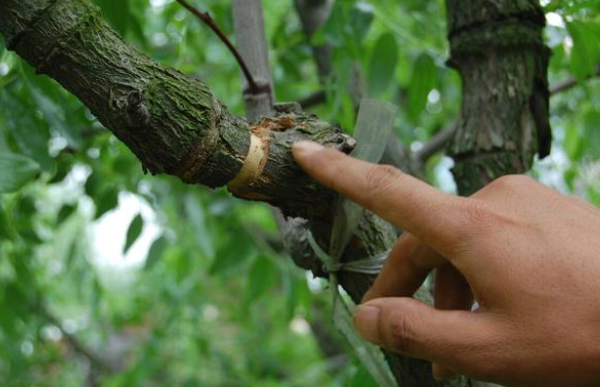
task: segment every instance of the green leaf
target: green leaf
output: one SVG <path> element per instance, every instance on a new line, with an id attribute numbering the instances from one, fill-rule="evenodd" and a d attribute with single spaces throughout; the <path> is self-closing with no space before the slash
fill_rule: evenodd
<path id="1" fill-rule="evenodd" d="M 144 269 L 149 270 L 160 260 L 167 246 L 167 241 L 165 237 L 161 236 L 154 241 L 148 253 L 145 264 Z"/>
<path id="2" fill-rule="evenodd" d="M 48 149 L 48 144 L 50 135 L 47 123 L 40 117 L 36 107 L 31 98 L 31 90 L 27 84 L 17 91 L 7 87 L 6 92 L 0 93 L 0 104 L 7 112 L 6 129 L 6 133 L 16 146 L 13 150 L 17 153 L 23 154 L 36 161 L 42 170 L 47 171 L 53 171 L 55 167 L 55 161 L 49 156 Z"/>
<path id="3" fill-rule="evenodd" d="M 143 217 L 139 213 L 131 222 L 127 232 L 125 245 L 124 246 L 124 254 L 126 254 L 133 244 L 138 238 L 141 235 L 144 224 Z"/>
<path id="4" fill-rule="evenodd" d="M 313 300 L 311 293 L 304 278 L 298 279 L 288 273 L 286 277 L 283 278 L 288 280 L 285 282 L 287 291 L 287 320 L 289 321 L 293 318 L 298 307 L 302 307 L 306 310 L 310 309 L 310 306 Z"/>
<path id="5" fill-rule="evenodd" d="M 58 226 L 62 224 L 70 215 L 72 215 L 76 208 L 76 206 L 74 205 L 69 205 L 71 204 L 62 206 L 57 216 L 56 225 Z"/>
<path id="6" fill-rule="evenodd" d="M 584 117 L 584 121 L 585 133 L 584 138 L 582 139 L 586 146 L 585 153 L 587 156 L 591 156 L 595 158 L 600 157 L 600 130 L 599 126 L 600 120 L 600 111 L 592 110 L 586 113 Z"/>
<path id="7" fill-rule="evenodd" d="M 353 32 L 356 42 L 359 43 L 363 40 L 367 33 L 372 23 L 374 16 L 372 9 L 369 7 L 362 6 L 358 6 L 355 4 L 350 10 L 349 15 L 349 19 Z"/>
<path id="8" fill-rule="evenodd" d="M 3 152 L 4 153 L 0 153 L 0 193 L 9 193 L 17 191 L 30 181 L 34 179 L 40 171 L 40 167 L 36 162 L 29 158 L 21 155 Z"/>
<path id="9" fill-rule="evenodd" d="M 426 105 L 429 92 L 435 87 L 437 79 L 437 68 L 433 59 L 429 54 L 421 54 L 414 64 L 412 75 L 409 86 L 408 93 L 408 118 L 412 121 L 416 121 L 419 117 Z"/>
<path id="10" fill-rule="evenodd" d="M 109 186 L 100 192 L 99 196 L 93 198 L 96 205 L 95 219 L 97 219 L 109 211 L 115 208 L 118 204 L 118 196 L 119 192 L 117 188 L 113 186 Z M 88 178 L 88 182 L 90 181 Z"/>
<path id="11" fill-rule="evenodd" d="M 214 248 L 212 239 L 206 226 L 205 211 L 198 199 L 191 195 L 187 195 L 185 199 L 184 204 L 187 214 L 192 224 L 193 228 L 192 232 L 194 233 L 195 239 L 198 245 L 206 257 L 210 258 L 214 258 Z"/>
<path id="12" fill-rule="evenodd" d="M 276 271 L 271 261 L 264 257 L 258 257 L 253 263 L 249 270 L 247 300 L 251 302 L 259 298 L 272 286 L 276 279 Z"/>
<path id="13" fill-rule="evenodd" d="M 209 273 L 212 275 L 223 274 L 230 272 L 239 267 L 256 254 L 256 250 L 252 242 L 248 236 L 244 234 L 232 235 L 224 241 L 224 243 L 219 247 L 218 252 L 215 256 L 213 263 L 209 269 Z"/>
<path id="14" fill-rule="evenodd" d="M 369 83 L 371 95 L 376 96 L 388 90 L 390 86 L 395 78 L 395 70 L 398 60 L 398 47 L 395 37 L 389 33 L 381 35 L 377 41 L 371 55 L 369 63 Z"/>
<path id="15" fill-rule="evenodd" d="M 0 204 L 0 241 L 5 239 L 10 240 L 14 240 L 15 236 L 15 232 L 11 225 L 8 217 L 1 203 Z"/>
<path id="16" fill-rule="evenodd" d="M 128 0 L 94 0 L 95 3 L 100 6 L 103 15 L 110 25 L 118 31 L 121 35 L 125 35 L 128 29 L 132 16 L 130 8 L 130 4 Z"/>
<path id="17" fill-rule="evenodd" d="M 311 44 L 316 45 L 330 44 L 335 47 L 343 46 L 344 42 L 344 31 L 348 24 L 348 4 L 339 1 L 334 3 L 333 9 L 326 23 L 313 36 L 311 40 Z"/>
<path id="18" fill-rule="evenodd" d="M 349 387 L 377 387 L 379 386 L 371 375 L 364 367 L 365 366 L 360 366 L 351 381 Z"/>
<path id="19" fill-rule="evenodd" d="M 597 190 L 592 187 L 591 187 L 587 189 L 588 195 L 588 196 L 592 204 L 600 208 L 600 191 Z"/>
<path id="20" fill-rule="evenodd" d="M 571 53 L 571 59 L 570 66 L 573 74 L 579 82 L 584 82 L 587 77 L 594 73 L 596 67 L 600 61 L 600 39 L 590 22 L 577 21 L 573 21 L 566 24 L 568 31 L 573 41 L 573 47 Z"/>
<path id="21" fill-rule="evenodd" d="M 564 148 L 571 159 L 577 160 L 581 157 L 583 149 L 582 142 L 583 137 L 578 125 L 572 125 L 574 126 L 567 127 L 565 131 L 565 138 L 563 144 Z"/>

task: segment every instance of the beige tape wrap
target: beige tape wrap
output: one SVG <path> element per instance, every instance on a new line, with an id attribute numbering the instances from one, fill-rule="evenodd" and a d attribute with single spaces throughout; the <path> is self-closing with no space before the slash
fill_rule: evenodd
<path id="1" fill-rule="evenodd" d="M 254 134 L 251 134 L 250 146 L 246 158 L 242 167 L 238 173 L 227 185 L 230 191 L 234 193 L 242 192 L 262 173 L 261 163 L 265 155 L 263 140 Z"/>

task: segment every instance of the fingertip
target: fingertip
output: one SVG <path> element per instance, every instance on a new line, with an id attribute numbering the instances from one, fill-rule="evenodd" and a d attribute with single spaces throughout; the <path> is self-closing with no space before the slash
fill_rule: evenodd
<path id="1" fill-rule="evenodd" d="M 325 149 L 323 145 L 310 141 L 301 141 L 294 143 L 292 147 L 292 151 L 294 156 L 297 161 L 301 161 L 305 160 L 309 158 L 317 152 L 319 152 Z"/>
<path id="2" fill-rule="evenodd" d="M 367 304 L 360 304 L 355 310 L 353 317 L 354 326 L 356 330 L 362 338 L 373 343 L 378 344 L 380 340 L 378 331 L 380 311 L 379 307 Z"/>

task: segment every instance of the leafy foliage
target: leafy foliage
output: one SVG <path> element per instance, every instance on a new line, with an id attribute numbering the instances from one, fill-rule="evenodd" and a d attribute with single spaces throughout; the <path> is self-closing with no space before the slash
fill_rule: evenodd
<path id="1" fill-rule="evenodd" d="M 269 209 L 263 205 L 237 201 L 224 191 L 185 185 L 168 177 L 146 177 L 135 157 L 93 118 L 79 102 L 48 78 L 38 76 L 0 42 L 0 386 L 63 386 L 100 385 L 105 387 L 170 385 L 193 386 L 375 386 L 363 368 L 354 361 L 329 324 L 328 296 L 322 285 L 295 267 L 284 253 Z M 324 87 L 328 100 L 310 110 L 351 130 L 356 117 L 351 81 L 358 72 L 367 94 L 400 106 L 395 133 L 409 148 L 418 149 L 440 129 L 455 120 L 459 110 L 461 86 L 458 75 L 443 64 L 448 55 L 443 1 L 339 0 L 329 21 L 308 42 L 291 1 L 263 0 L 276 90 L 279 101 L 298 100 Z M 533 173 L 546 183 L 600 205 L 600 82 L 590 78 L 600 62 L 600 6 L 596 0 L 584 0 L 575 2 L 555 1 L 545 3 L 548 18 L 547 41 L 552 49 L 550 80 L 552 85 L 574 76 L 580 85 L 552 98 L 552 121 L 555 139 L 552 156 L 537 164 Z M 218 97 L 235 112 L 242 114 L 240 73 L 232 57 L 215 36 L 173 1 L 155 0 L 151 2 L 96 0 L 108 22 L 133 44 L 157 60 L 206 81 Z M 428 178 L 443 189 L 452 190 L 447 159 L 438 154 L 425 166 Z M 310 45 L 329 44 L 332 48 L 332 74 L 321 85 Z M 209 12 L 230 36 L 233 30 L 229 2 L 206 0 L 197 5 Z M 92 360 L 73 344 L 72 338 L 99 356 L 105 367 Z"/>

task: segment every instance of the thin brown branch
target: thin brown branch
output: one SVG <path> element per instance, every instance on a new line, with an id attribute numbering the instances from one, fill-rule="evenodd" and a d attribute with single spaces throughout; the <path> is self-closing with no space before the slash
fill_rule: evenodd
<path id="1" fill-rule="evenodd" d="M 431 157 L 435 154 L 443 149 L 450 140 L 454 134 L 456 130 L 456 124 L 452 124 L 447 126 L 440 131 L 431 138 L 419 151 L 415 152 L 413 157 L 420 162 L 424 163 Z"/>
<path id="2" fill-rule="evenodd" d="M 255 81 L 243 58 L 230 40 L 220 28 L 208 12 L 202 12 L 184 0 L 175 0 L 208 26 L 221 40 L 228 48 L 234 56 L 240 67 L 248 83 L 251 94 L 259 94 L 265 91 Z"/>
<path id="3" fill-rule="evenodd" d="M 568 79 L 558 83 L 549 89 L 551 95 L 553 95 L 565 91 L 569 90 L 577 85 L 578 81 L 573 77 L 569 77 Z M 589 76 L 588 79 L 595 77 L 600 76 L 600 65 L 598 65 L 594 73 Z"/>
<path id="4" fill-rule="evenodd" d="M 300 100 L 298 102 L 303 109 L 307 109 L 312 107 L 323 103 L 326 102 L 326 93 L 323 89 L 319 91 L 315 92 Z"/>
<path id="5" fill-rule="evenodd" d="M 66 331 L 63 327 L 59 319 L 51 313 L 41 304 L 37 304 L 35 308 L 41 316 L 51 324 L 55 326 L 59 329 L 65 340 L 74 352 L 88 359 L 94 366 L 103 371 L 108 372 L 116 372 L 115 367 L 113 366 L 107 361 L 94 351 L 81 342 L 76 336 Z"/>
<path id="6" fill-rule="evenodd" d="M 449 142 L 456 129 L 456 125 L 452 124 L 439 132 L 414 155 L 416 159 L 423 163 L 436 153 L 443 149 L 445 145 Z M 580 83 L 573 77 L 569 77 L 568 79 L 558 83 L 549 89 L 550 95 L 552 96 L 571 89 Z M 600 65 L 598 65 L 594 73 L 587 78 L 589 79 L 600 76 Z"/>

